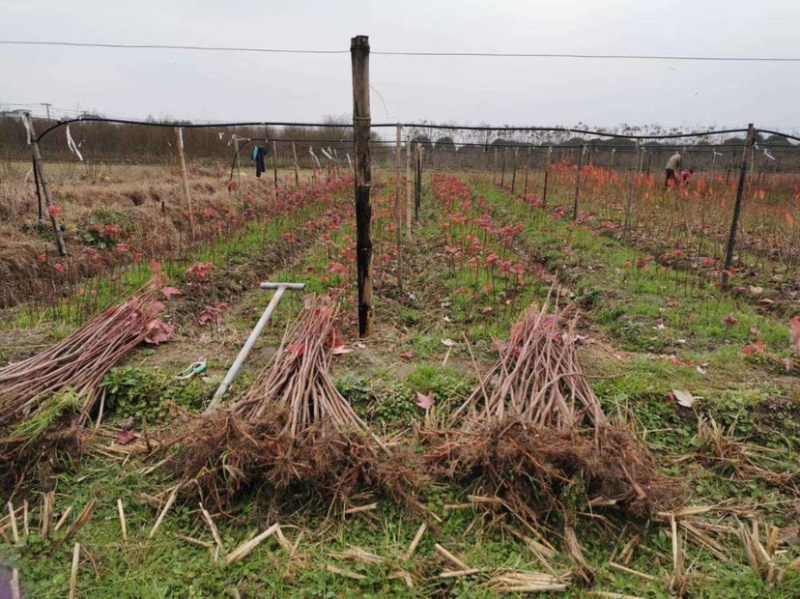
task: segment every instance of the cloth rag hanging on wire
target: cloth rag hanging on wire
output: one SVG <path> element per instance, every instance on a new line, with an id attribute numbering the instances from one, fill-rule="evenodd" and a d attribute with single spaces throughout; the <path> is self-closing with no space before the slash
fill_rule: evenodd
<path id="1" fill-rule="evenodd" d="M 253 150 L 252 156 L 252 160 L 256 163 L 256 176 L 260 178 L 261 174 L 266 171 L 265 162 L 265 158 L 268 154 L 268 149 L 260 146 L 255 146 Z"/>

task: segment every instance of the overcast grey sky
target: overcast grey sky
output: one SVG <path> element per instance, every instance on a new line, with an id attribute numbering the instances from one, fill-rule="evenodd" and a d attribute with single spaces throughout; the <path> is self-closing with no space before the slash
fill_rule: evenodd
<path id="1" fill-rule="evenodd" d="M 800 56 L 800 3 L 796 0 L 528 0 L 282 1 L 212 0 L 0 0 L 0 39 L 268 47 L 306 49 L 348 49 L 352 35 L 369 34 L 372 50 L 400 50 L 750 56 Z M 800 63 L 746 63 L 372 56 L 370 81 L 386 102 L 372 94 L 373 119 L 386 120 L 538 125 L 585 123 L 600 126 L 659 123 L 664 126 L 722 125 L 800 128 Z M 350 115 L 352 103 L 349 55 L 238 54 L 178 51 L 0 46 L 0 103 L 47 102 L 62 108 L 95 110 L 109 115 L 133 117 L 157 116 L 209 120 L 317 120 L 324 115 Z"/>

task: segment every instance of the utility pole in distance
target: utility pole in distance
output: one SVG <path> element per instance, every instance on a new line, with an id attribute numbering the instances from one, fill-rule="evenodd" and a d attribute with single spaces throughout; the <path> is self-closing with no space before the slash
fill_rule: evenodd
<path id="1" fill-rule="evenodd" d="M 370 145 L 371 127 L 369 85 L 369 57 L 370 49 L 368 36 L 357 36 L 351 39 L 351 56 L 353 87 L 354 152 L 355 158 L 355 199 L 357 238 L 357 267 L 359 336 L 366 337 L 372 335 L 374 314 L 372 302 L 373 288 L 372 268 L 373 250 L 371 234 L 371 149 Z"/>

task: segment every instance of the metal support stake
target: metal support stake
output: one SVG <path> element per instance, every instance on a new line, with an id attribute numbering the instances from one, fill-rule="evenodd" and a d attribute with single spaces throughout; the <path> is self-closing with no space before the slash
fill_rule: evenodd
<path id="1" fill-rule="evenodd" d="M 306 285 L 302 283 L 279 283 L 265 282 L 260 285 L 261 289 L 275 289 L 276 291 L 267 307 L 242 348 L 213 397 L 205 411 L 207 415 L 215 410 L 240 370 L 283 295 L 286 290 L 302 291 Z"/>

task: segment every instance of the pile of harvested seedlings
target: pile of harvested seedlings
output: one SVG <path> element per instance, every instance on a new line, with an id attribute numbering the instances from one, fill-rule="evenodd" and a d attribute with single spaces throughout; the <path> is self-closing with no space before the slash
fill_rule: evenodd
<path id="1" fill-rule="evenodd" d="M 101 386 L 105 375 L 142 341 L 159 343 L 169 338 L 172 329 L 158 318 L 157 313 L 164 306 L 154 299 L 155 287 L 150 290 L 132 297 L 121 305 L 105 310 L 70 336 L 41 353 L 25 360 L 11 364 L 0 370 L 0 426 L 4 431 L 0 440 L 0 458 L 3 466 L 14 460 L 22 458 L 21 454 L 34 452 L 34 446 L 73 446 L 83 440 L 82 427 L 101 398 Z M 69 419 L 65 429 L 56 430 L 55 422 Z"/>
<path id="2" fill-rule="evenodd" d="M 644 516 L 672 505 L 677 499 L 679 490 L 676 484 L 660 475 L 654 459 L 645 445 L 626 426 L 613 424 L 606 418 L 578 360 L 574 317 L 564 329 L 561 323 L 567 315 L 549 313 L 549 298 L 543 307 L 531 306 L 514 327 L 508 345 L 500 350 L 500 359 L 488 373 L 480 378 L 478 388 L 455 413 L 448 430 L 435 432 L 429 436 L 431 459 L 444 467 L 449 478 L 480 485 L 480 493 L 498 499 L 519 518 L 531 522 L 544 513 L 585 506 L 619 506 L 636 515 Z"/>
<path id="3" fill-rule="evenodd" d="M 329 375 L 336 339 L 334 328 L 339 306 L 334 298 L 310 296 L 306 299 L 304 308 L 286 334 L 272 362 L 257 377 L 255 383 L 226 409 L 193 418 L 186 430 L 170 442 L 178 448 L 169 461 L 172 470 L 183 477 L 186 489 L 198 489 L 221 509 L 238 493 L 245 490 L 265 490 L 281 500 L 314 495 L 344 502 L 359 488 L 380 491 L 399 503 L 410 506 L 416 506 L 415 493 L 424 481 L 415 454 L 400 448 L 389 449 L 369 428 L 335 387 Z"/>

